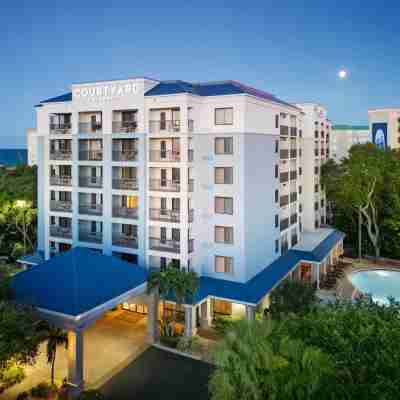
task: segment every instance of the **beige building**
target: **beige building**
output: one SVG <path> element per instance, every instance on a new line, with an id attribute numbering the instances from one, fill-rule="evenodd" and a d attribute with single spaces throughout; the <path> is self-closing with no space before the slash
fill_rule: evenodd
<path id="1" fill-rule="evenodd" d="M 356 144 L 363 144 L 371 141 L 369 125 L 335 125 L 332 129 L 330 137 L 331 158 L 333 158 L 336 162 L 340 162 L 344 158 L 348 156 L 349 149 Z"/>

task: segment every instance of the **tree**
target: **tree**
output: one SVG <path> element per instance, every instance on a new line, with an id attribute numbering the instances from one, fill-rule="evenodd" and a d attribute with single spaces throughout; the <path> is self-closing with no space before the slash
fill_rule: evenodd
<path id="1" fill-rule="evenodd" d="M 163 326 L 167 326 L 167 318 L 165 310 L 166 300 L 175 300 L 176 306 L 174 309 L 172 325 L 174 331 L 176 320 L 176 310 L 186 301 L 190 301 L 197 291 L 199 284 L 199 279 L 197 275 L 194 271 L 187 271 L 178 267 L 174 263 L 170 263 L 165 269 L 153 272 L 149 278 L 148 287 L 149 291 L 157 290 L 160 297 L 163 303 L 163 313 L 162 318 Z"/>
<path id="2" fill-rule="evenodd" d="M 320 350 L 288 336 L 279 336 L 275 334 L 273 322 L 269 320 L 257 321 L 251 321 L 241 320 L 233 324 L 231 329 L 217 347 L 214 357 L 216 364 L 216 369 L 211 378 L 209 384 L 212 400 L 230 400 L 234 399 L 255 400 L 293 400 L 330 399 L 329 394 L 334 371 L 332 362 L 329 357 Z"/>
<path id="3" fill-rule="evenodd" d="M 10 302 L 0 301 L 0 371 L 7 369 L 11 365 L 16 363 L 21 364 L 33 364 L 38 354 L 39 345 L 45 336 L 42 326 L 34 310 L 29 307 L 20 305 Z"/>
<path id="4" fill-rule="evenodd" d="M 51 384 L 54 385 L 54 373 L 57 350 L 58 346 L 64 345 L 67 350 L 68 344 L 68 337 L 66 332 L 61 329 L 54 327 L 50 326 L 48 330 L 47 337 L 47 345 L 46 349 L 47 353 L 47 361 L 51 366 Z"/>
<path id="5" fill-rule="evenodd" d="M 400 305 L 393 302 L 389 305 L 380 305 L 368 300 L 354 304 L 346 302 L 317 307 L 300 317 L 292 316 L 280 324 L 279 335 L 288 336 L 293 339 L 300 340 L 307 346 L 311 346 L 319 349 L 325 354 L 329 355 L 334 364 L 335 374 L 334 385 L 338 398 L 353 399 L 380 399 L 387 400 L 397 398 L 400 390 Z"/>
<path id="6" fill-rule="evenodd" d="M 269 312 L 273 318 L 278 319 L 282 317 L 287 317 L 287 315 L 292 313 L 297 314 L 301 314 L 310 310 L 316 303 L 317 298 L 315 294 L 316 290 L 311 284 L 296 280 L 285 280 L 276 288 L 271 292 Z"/>

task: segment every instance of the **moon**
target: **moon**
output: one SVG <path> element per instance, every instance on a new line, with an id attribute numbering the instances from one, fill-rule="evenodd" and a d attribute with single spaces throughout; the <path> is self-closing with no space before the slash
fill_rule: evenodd
<path id="1" fill-rule="evenodd" d="M 349 73 L 345 70 L 343 69 L 339 71 L 338 74 L 339 78 L 342 79 L 342 80 L 347 78 L 348 74 Z"/>

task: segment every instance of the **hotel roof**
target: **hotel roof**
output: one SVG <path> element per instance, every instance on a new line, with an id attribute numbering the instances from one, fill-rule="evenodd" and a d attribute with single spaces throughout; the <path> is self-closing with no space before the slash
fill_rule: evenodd
<path id="1" fill-rule="evenodd" d="M 284 101 L 269 93 L 243 84 L 237 81 L 230 80 L 215 82 L 193 83 L 180 80 L 176 80 L 172 81 L 161 81 L 145 93 L 145 96 L 150 96 L 169 95 L 186 93 L 203 97 L 242 94 L 250 95 L 260 99 L 283 105 L 301 111 L 294 105 Z M 38 106 L 49 103 L 64 102 L 68 102 L 72 101 L 72 91 L 64 94 L 41 101 Z"/>

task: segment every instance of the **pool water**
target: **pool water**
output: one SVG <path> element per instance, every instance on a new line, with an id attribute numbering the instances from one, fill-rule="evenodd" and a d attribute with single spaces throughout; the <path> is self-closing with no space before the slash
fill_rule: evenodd
<path id="1" fill-rule="evenodd" d="M 364 271 L 356 272 L 350 275 L 350 279 L 353 285 L 364 294 L 370 294 L 373 300 L 381 304 L 388 304 L 388 298 L 392 296 L 395 300 L 400 301 L 400 271 L 384 270 L 373 270 L 371 271 Z"/>

